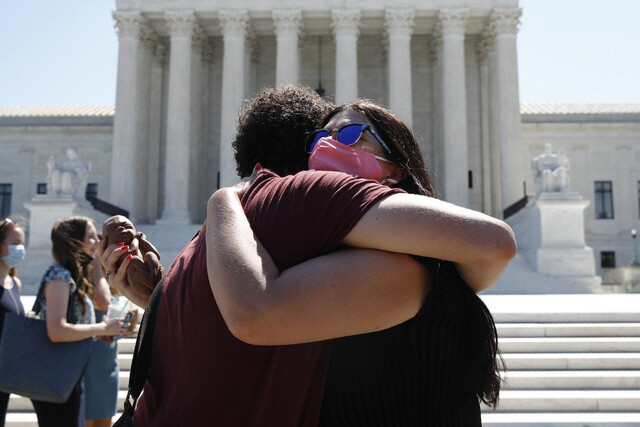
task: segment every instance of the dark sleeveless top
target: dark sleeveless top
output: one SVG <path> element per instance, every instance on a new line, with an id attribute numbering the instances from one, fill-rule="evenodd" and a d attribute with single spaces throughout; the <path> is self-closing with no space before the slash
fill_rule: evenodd
<path id="1" fill-rule="evenodd" d="M 13 287 L 10 289 L 6 289 L 2 286 L 0 286 L 0 334 L 4 325 L 4 320 L 5 314 L 9 312 L 21 315 L 25 315 L 25 311 L 22 303 L 20 299 L 20 295 L 15 277 L 10 276 L 13 282 Z"/>
<path id="2" fill-rule="evenodd" d="M 483 374 L 482 355 L 486 350 L 482 341 L 487 337 L 486 327 L 493 327 L 493 322 L 483 302 L 466 285 L 450 262 L 441 262 L 415 257 L 434 273 L 434 285 L 420 311 L 414 318 L 387 330 L 334 340 L 319 423 L 319 426 L 368 426 L 403 426 L 481 427 L 480 405 L 477 395 Z"/>

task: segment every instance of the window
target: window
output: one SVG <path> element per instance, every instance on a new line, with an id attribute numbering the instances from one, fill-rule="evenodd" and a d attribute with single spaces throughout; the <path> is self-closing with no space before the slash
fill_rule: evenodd
<path id="1" fill-rule="evenodd" d="M 611 181 L 595 181 L 595 214 L 597 219 L 610 219 L 614 218 L 613 206 L 612 183 Z"/>
<path id="2" fill-rule="evenodd" d="M 0 184 L 0 217 L 6 217 L 10 216 L 11 208 L 12 184 Z"/>
<path id="3" fill-rule="evenodd" d="M 601 259 L 601 267 L 604 268 L 615 268 L 616 266 L 615 253 L 614 251 L 603 251 L 600 253 Z"/>
<path id="4" fill-rule="evenodd" d="M 96 183 L 88 183 L 86 188 L 85 195 L 86 200 L 90 200 L 97 197 L 98 193 L 98 184 Z"/>
<path id="5" fill-rule="evenodd" d="M 45 183 L 38 183 L 37 186 L 37 194 L 47 194 L 47 184 Z"/>

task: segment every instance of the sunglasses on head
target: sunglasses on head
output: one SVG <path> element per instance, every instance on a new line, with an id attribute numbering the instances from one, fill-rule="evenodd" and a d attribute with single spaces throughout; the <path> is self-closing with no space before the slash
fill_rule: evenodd
<path id="1" fill-rule="evenodd" d="M 13 223 L 13 221 L 9 218 L 8 217 L 4 219 L 0 222 L 0 231 L 6 227 L 7 226 Z"/>
<path id="2" fill-rule="evenodd" d="M 335 131 L 337 131 L 337 135 L 334 139 L 347 146 L 355 144 L 361 137 L 365 131 L 369 131 L 376 139 L 389 156 L 393 157 L 390 149 L 376 132 L 371 127 L 369 124 L 356 122 L 352 122 L 333 130 L 327 129 L 318 129 L 311 133 L 308 137 L 305 149 L 307 153 L 311 153 L 315 147 L 316 144 L 321 138 L 328 137 Z"/>

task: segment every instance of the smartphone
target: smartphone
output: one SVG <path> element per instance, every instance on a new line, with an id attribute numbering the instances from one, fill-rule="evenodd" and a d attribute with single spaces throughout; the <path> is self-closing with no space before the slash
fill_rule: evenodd
<path id="1" fill-rule="evenodd" d="M 128 311 L 123 319 L 123 321 L 125 324 L 129 324 L 133 318 L 135 313 L 132 309 L 131 311 Z M 122 335 L 116 335 L 113 337 L 115 341 L 116 340 L 122 338 Z"/>

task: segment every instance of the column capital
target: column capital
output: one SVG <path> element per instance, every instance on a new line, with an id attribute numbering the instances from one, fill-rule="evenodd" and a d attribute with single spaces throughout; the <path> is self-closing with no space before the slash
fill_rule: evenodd
<path id="1" fill-rule="evenodd" d="M 358 9 L 333 9 L 331 13 L 331 25 L 334 36 L 346 33 L 354 33 L 357 37 L 359 34 L 359 30 L 361 15 L 361 11 Z"/>
<path id="2" fill-rule="evenodd" d="M 147 49 L 152 53 L 154 58 L 161 64 L 164 60 L 166 55 L 167 49 L 165 44 L 160 38 L 154 30 L 147 24 L 143 23 L 140 27 L 140 38 Z"/>
<path id="3" fill-rule="evenodd" d="M 208 43 L 208 39 L 204 28 L 197 24 L 194 25 L 192 33 L 193 35 L 192 43 L 194 48 L 202 51 L 204 50 L 207 43 Z"/>
<path id="4" fill-rule="evenodd" d="M 196 21 L 195 13 L 193 11 L 183 10 L 171 10 L 169 11 L 165 11 L 165 18 L 167 22 L 171 36 L 186 37 L 191 37 Z"/>
<path id="5" fill-rule="evenodd" d="M 443 37 L 455 35 L 464 35 L 466 18 L 468 10 L 464 8 L 449 9 L 445 8 L 444 9 L 440 9 L 438 17 L 438 22 L 437 26 Z"/>
<path id="6" fill-rule="evenodd" d="M 520 21 L 519 19 L 522 14 L 522 9 L 518 8 L 495 8 L 491 15 L 491 26 L 494 31 L 496 36 L 508 34 L 509 35 L 516 35 Z"/>
<path id="7" fill-rule="evenodd" d="M 142 15 L 141 11 L 113 11 L 112 16 L 115 22 L 114 25 L 119 38 L 126 37 L 139 37 L 141 26 L 145 21 L 144 17 Z"/>
<path id="8" fill-rule="evenodd" d="M 490 25 L 485 28 L 481 34 L 476 46 L 476 50 L 478 63 L 482 64 L 486 62 L 487 57 L 495 41 L 495 35 Z"/>
<path id="9" fill-rule="evenodd" d="M 299 36 L 301 34 L 302 26 L 302 12 L 298 9 L 274 9 L 272 12 L 272 17 L 276 35 L 281 34 L 286 34 L 290 32 L 293 32 Z"/>
<path id="10" fill-rule="evenodd" d="M 414 9 L 405 8 L 407 9 L 385 9 L 385 20 L 384 24 L 385 32 L 389 35 L 411 35 L 413 31 L 415 13 Z"/>
<path id="11" fill-rule="evenodd" d="M 218 16 L 219 14 L 220 23 L 222 30 L 224 36 L 235 34 L 244 36 L 247 31 L 247 26 L 249 19 L 248 14 L 246 10 L 220 10 Z"/>

